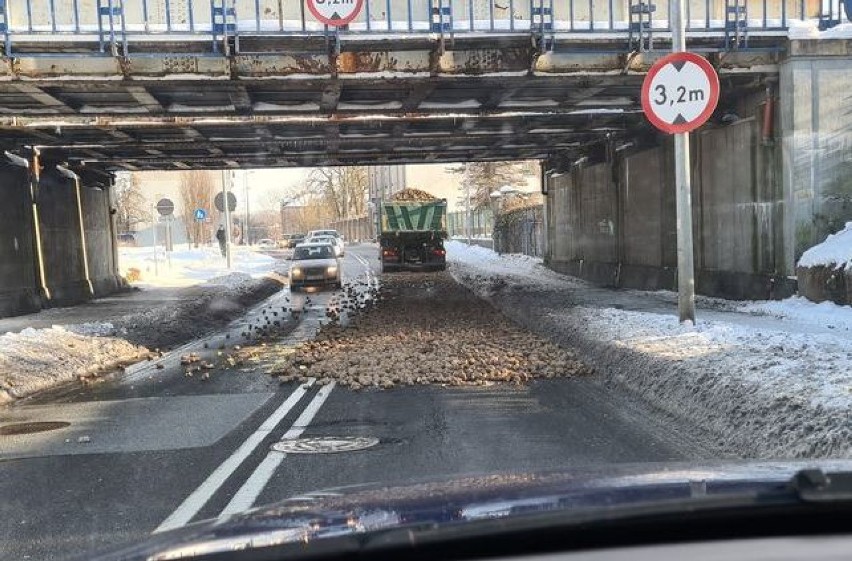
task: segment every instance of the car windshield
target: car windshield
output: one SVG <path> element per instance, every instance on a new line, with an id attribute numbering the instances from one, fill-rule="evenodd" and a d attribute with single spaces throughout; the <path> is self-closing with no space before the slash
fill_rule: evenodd
<path id="1" fill-rule="evenodd" d="M 334 253 L 333 248 L 329 245 L 313 245 L 311 246 L 296 247 L 294 254 L 294 260 L 301 260 L 324 259 L 329 259 L 334 257 Z"/>
<path id="2" fill-rule="evenodd" d="M 201 535 L 212 539 L 274 528 L 280 533 L 247 539 L 230 553 L 295 537 L 302 542 L 281 559 L 338 555 L 312 549 L 314 541 L 410 524 L 417 531 L 321 542 L 353 548 L 340 557 L 393 556 L 384 545 L 406 543 L 414 557 L 430 557 L 447 522 L 459 532 L 449 557 L 488 556 L 464 532 L 495 527 L 508 533 L 489 547 L 528 541 L 498 520 L 553 510 L 615 518 L 621 496 L 570 497 L 580 487 L 621 486 L 659 503 L 664 493 L 644 493 L 645 486 L 673 484 L 671 499 L 701 502 L 719 481 L 788 473 L 795 467 L 852 469 L 852 0 L 355 0 L 0 0 L 0 435 L 0 561 L 95 559 L 101 549 Z M 692 532 L 655 532 L 628 520 L 646 543 Z M 546 548 L 586 542 L 571 537 L 529 541 Z M 203 549 L 189 547 L 144 559 L 178 558 Z M 783 531 L 799 526 L 779 508 Z M 809 474 L 818 496 L 830 484 Z"/>

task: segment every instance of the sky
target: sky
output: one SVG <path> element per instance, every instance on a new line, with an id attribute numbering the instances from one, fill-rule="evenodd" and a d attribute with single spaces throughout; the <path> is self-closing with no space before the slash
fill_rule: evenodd
<path id="1" fill-rule="evenodd" d="M 246 191 L 248 192 L 249 205 L 252 212 L 264 210 L 278 210 L 278 201 L 296 194 L 301 188 L 311 168 L 236 170 L 233 191 L 237 199 L 237 212 L 243 211 Z M 408 187 L 421 189 L 439 198 L 447 198 L 450 211 L 460 210 L 459 201 L 461 193 L 461 175 L 451 173 L 448 168 L 459 164 L 419 164 L 407 166 L 406 175 Z M 176 205 L 176 213 L 181 213 L 179 191 L 180 172 L 140 172 L 142 190 L 152 203 L 162 197 L 170 198 Z M 530 178 L 528 185 L 530 191 L 538 190 L 538 179 Z"/>

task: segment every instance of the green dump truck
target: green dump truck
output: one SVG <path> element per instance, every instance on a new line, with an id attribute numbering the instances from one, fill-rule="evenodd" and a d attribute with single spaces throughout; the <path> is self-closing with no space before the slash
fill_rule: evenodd
<path id="1" fill-rule="evenodd" d="M 380 257 L 383 272 L 402 270 L 446 270 L 446 252 L 443 243 L 447 236 L 446 229 L 447 203 L 445 199 L 436 199 L 431 201 L 406 202 L 384 201 L 380 203 L 379 237 L 380 247 Z"/>

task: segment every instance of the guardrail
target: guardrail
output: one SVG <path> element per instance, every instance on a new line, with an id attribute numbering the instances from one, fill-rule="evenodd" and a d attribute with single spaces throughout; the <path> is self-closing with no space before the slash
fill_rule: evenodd
<path id="1" fill-rule="evenodd" d="M 576 34 L 608 34 L 638 40 L 644 48 L 653 48 L 653 35 L 668 32 L 668 2 L 655 0 L 366 0 L 358 17 L 345 28 L 329 28 L 312 18 L 304 0 L 0 0 L 0 32 L 4 36 L 7 56 L 13 54 L 16 43 L 49 39 L 51 43 L 94 36 L 104 51 L 123 49 L 122 55 L 129 55 L 128 44 L 139 39 L 209 40 L 214 52 L 227 37 L 291 35 L 387 35 L 436 34 L 441 36 L 477 33 L 500 34 L 536 34 L 548 38 Z M 750 33 L 781 32 L 800 22 L 806 22 L 824 29 L 841 22 L 841 0 L 686 0 L 687 32 L 694 35 L 712 33 L 733 37 L 739 41 Z M 40 50 L 50 50 L 49 43 Z"/>

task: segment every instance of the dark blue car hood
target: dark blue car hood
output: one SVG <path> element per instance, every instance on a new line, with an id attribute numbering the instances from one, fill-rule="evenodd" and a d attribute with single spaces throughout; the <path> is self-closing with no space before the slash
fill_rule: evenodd
<path id="1" fill-rule="evenodd" d="M 411 526 L 436 525 L 456 525 L 543 512 L 583 512 L 678 500 L 693 497 L 769 491 L 781 488 L 801 469 L 819 468 L 825 471 L 852 471 L 852 461 L 832 461 L 682 464 L 620 464 L 546 472 L 481 474 L 395 485 L 383 484 L 364 484 L 309 493 L 239 514 L 224 521 L 199 522 L 173 531 L 153 535 L 144 542 L 93 558 L 103 561 L 186 558 L 196 554 L 312 541 Z"/>

